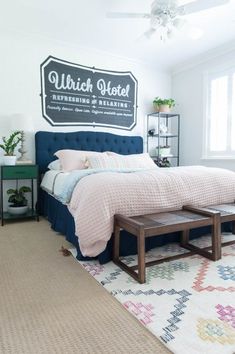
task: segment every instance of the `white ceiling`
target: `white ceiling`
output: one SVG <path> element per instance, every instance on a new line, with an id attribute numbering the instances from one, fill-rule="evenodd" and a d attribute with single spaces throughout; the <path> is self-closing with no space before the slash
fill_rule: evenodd
<path id="1" fill-rule="evenodd" d="M 168 69 L 195 56 L 235 39 L 235 0 L 230 0 L 229 4 L 221 7 L 215 8 L 195 14 L 186 16 L 189 23 L 204 30 L 204 36 L 198 40 L 189 39 L 185 32 L 177 32 L 176 37 L 163 44 L 155 35 L 149 40 L 140 37 L 148 29 L 149 23 L 147 19 L 106 19 L 106 13 L 111 11 L 126 12 L 149 12 L 152 0 L 69 0 L 65 1 L 59 0 L 8 0 L 1 3 L 0 24 L 1 32 L 5 30 L 16 30 L 67 42 L 77 45 L 107 51 L 121 56 L 133 58 L 153 63 L 160 68 Z M 185 3 L 191 0 L 181 0 L 180 3 Z"/>

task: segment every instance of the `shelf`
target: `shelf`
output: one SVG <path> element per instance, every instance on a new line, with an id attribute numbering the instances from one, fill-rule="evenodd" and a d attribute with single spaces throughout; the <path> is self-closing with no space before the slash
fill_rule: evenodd
<path id="1" fill-rule="evenodd" d="M 0 166 L 0 212 L 1 226 L 4 226 L 4 220 L 21 220 L 34 218 L 39 222 L 39 216 L 37 210 L 35 206 L 35 200 L 34 191 L 36 188 L 36 194 L 38 198 L 39 181 L 38 180 L 39 175 L 38 174 L 38 166 L 33 164 L 21 164 L 23 165 Z M 27 212 L 23 214 L 19 215 L 15 215 L 11 214 L 7 211 L 4 211 L 3 199 L 4 189 L 4 183 L 10 180 L 15 180 L 16 185 L 16 189 L 18 189 L 18 182 L 21 186 L 23 184 L 17 181 L 24 180 L 28 180 L 27 184 L 31 183 L 31 202 Z"/>
<path id="2" fill-rule="evenodd" d="M 163 155 L 165 156 L 158 155 L 160 156 L 156 155 L 151 155 L 151 158 L 178 158 L 178 156 L 174 155 Z"/>
<path id="3" fill-rule="evenodd" d="M 169 113 L 161 112 L 153 112 L 147 115 L 150 116 L 161 117 L 165 118 L 178 117 L 179 115 L 178 113 L 174 113 L 170 112 Z"/>
<path id="4" fill-rule="evenodd" d="M 159 134 L 161 135 L 157 134 L 151 135 L 148 134 L 148 137 L 152 137 L 167 138 L 173 138 L 178 137 L 178 135 L 170 134 L 169 135 L 165 134 Z"/>
<path id="5" fill-rule="evenodd" d="M 3 219 L 6 220 L 22 219 L 26 218 L 37 217 L 38 215 L 36 211 L 36 210 L 29 209 L 27 212 L 27 213 L 19 215 L 13 215 L 7 212 L 4 212 L 3 215 Z"/>
<path id="6" fill-rule="evenodd" d="M 153 154 L 152 158 L 157 161 L 161 160 L 166 159 L 170 160 L 170 164 L 174 165 L 179 166 L 179 157 L 180 155 L 179 150 L 180 146 L 179 142 L 180 136 L 180 114 L 172 112 L 153 112 L 147 115 L 147 124 L 146 128 L 147 142 L 147 150 L 151 155 Z M 164 146 L 172 146 L 172 149 L 163 149 Z M 152 135 L 148 133 L 152 131 L 154 134 Z M 154 148 L 153 144 L 158 146 Z M 174 118 L 176 119 L 172 120 L 169 118 Z"/>

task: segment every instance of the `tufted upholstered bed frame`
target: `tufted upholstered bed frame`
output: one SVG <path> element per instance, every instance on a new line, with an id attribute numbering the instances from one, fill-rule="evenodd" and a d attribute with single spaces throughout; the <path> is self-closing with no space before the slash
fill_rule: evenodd
<path id="1" fill-rule="evenodd" d="M 35 136 L 36 158 L 36 163 L 39 167 L 39 170 L 41 174 L 45 173 L 49 163 L 56 159 L 54 155 L 55 152 L 61 149 L 70 149 L 101 152 L 106 151 L 112 151 L 124 155 L 142 153 L 143 151 L 143 139 L 139 136 L 124 136 L 103 132 L 80 131 L 76 132 L 52 132 L 38 131 Z M 78 251 L 77 259 L 84 259 L 80 251 L 77 237 L 75 233 L 74 221 L 66 206 L 42 190 L 40 189 L 38 203 L 39 212 L 47 218 L 51 224 L 52 228 L 56 231 L 62 233 L 68 241 L 75 245 Z M 127 236 L 123 245 L 121 243 L 121 254 L 125 255 L 127 250 L 132 253 L 136 253 L 136 246 L 133 237 Z M 112 247 L 112 240 L 110 240 L 105 251 L 98 257 L 101 263 L 105 263 L 111 259 Z"/>
<path id="2" fill-rule="evenodd" d="M 48 164 L 55 159 L 54 153 L 61 149 L 68 149 L 103 152 L 104 151 L 112 151 L 124 155 L 142 153 L 143 151 L 143 139 L 139 136 L 122 136 L 104 132 L 79 131 L 77 132 L 50 132 L 40 131 L 35 134 L 36 154 L 36 163 L 38 164 L 40 173 L 44 173 L 47 169 Z"/>

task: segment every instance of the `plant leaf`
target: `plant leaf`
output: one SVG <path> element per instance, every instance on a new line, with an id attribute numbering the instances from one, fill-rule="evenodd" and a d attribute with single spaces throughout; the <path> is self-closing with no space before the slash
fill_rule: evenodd
<path id="1" fill-rule="evenodd" d="M 16 192 L 16 190 L 12 189 L 8 189 L 7 192 L 8 196 L 10 194 L 15 194 Z"/>
<path id="2" fill-rule="evenodd" d="M 26 186 L 22 186 L 19 190 L 19 193 L 23 194 L 24 193 L 31 192 L 31 188 Z"/>
<path id="3" fill-rule="evenodd" d="M 22 132 L 20 131 L 16 131 L 12 133 L 8 139 L 5 137 L 2 138 L 4 144 L 1 144 L 0 147 L 1 148 L 6 152 L 6 155 L 12 155 L 14 154 L 14 150 L 18 144 L 22 139 L 21 135 L 20 137 L 18 136 L 22 134 Z"/>

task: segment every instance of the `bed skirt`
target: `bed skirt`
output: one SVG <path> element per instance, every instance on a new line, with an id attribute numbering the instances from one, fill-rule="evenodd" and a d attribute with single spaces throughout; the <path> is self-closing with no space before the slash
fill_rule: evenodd
<path id="1" fill-rule="evenodd" d="M 75 227 L 74 220 L 67 207 L 47 193 L 40 189 L 39 196 L 38 207 L 40 215 L 42 215 L 47 218 L 50 223 L 53 230 L 64 235 L 67 241 L 73 244 L 77 250 L 77 260 L 90 260 L 90 257 L 84 257 L 81 253 L 79 246 L 79 242 L 78 238 L 75 234 Z M 136 237 L 125 231 L 122 231 L 120 241 L 120 256 L 126 256 L 137 253 L 137 246 Z M 146 239 L 146 251 L 156 247 L 161 246 L 170 242 L 179 241 L 179 233 L 172 233 Z M 111 237 L 105 250 L 97 257 L 101 265 L 108 262 L 112 259 L 112 253 L 113 237 Z M 192 230 L 190 232 L 190 239 L 201 236 L 210 232 L 210 227 L 203 227 L 203 228 Z M 231 231 L 229 223 L 223 225 L 223 231 Z"/>

